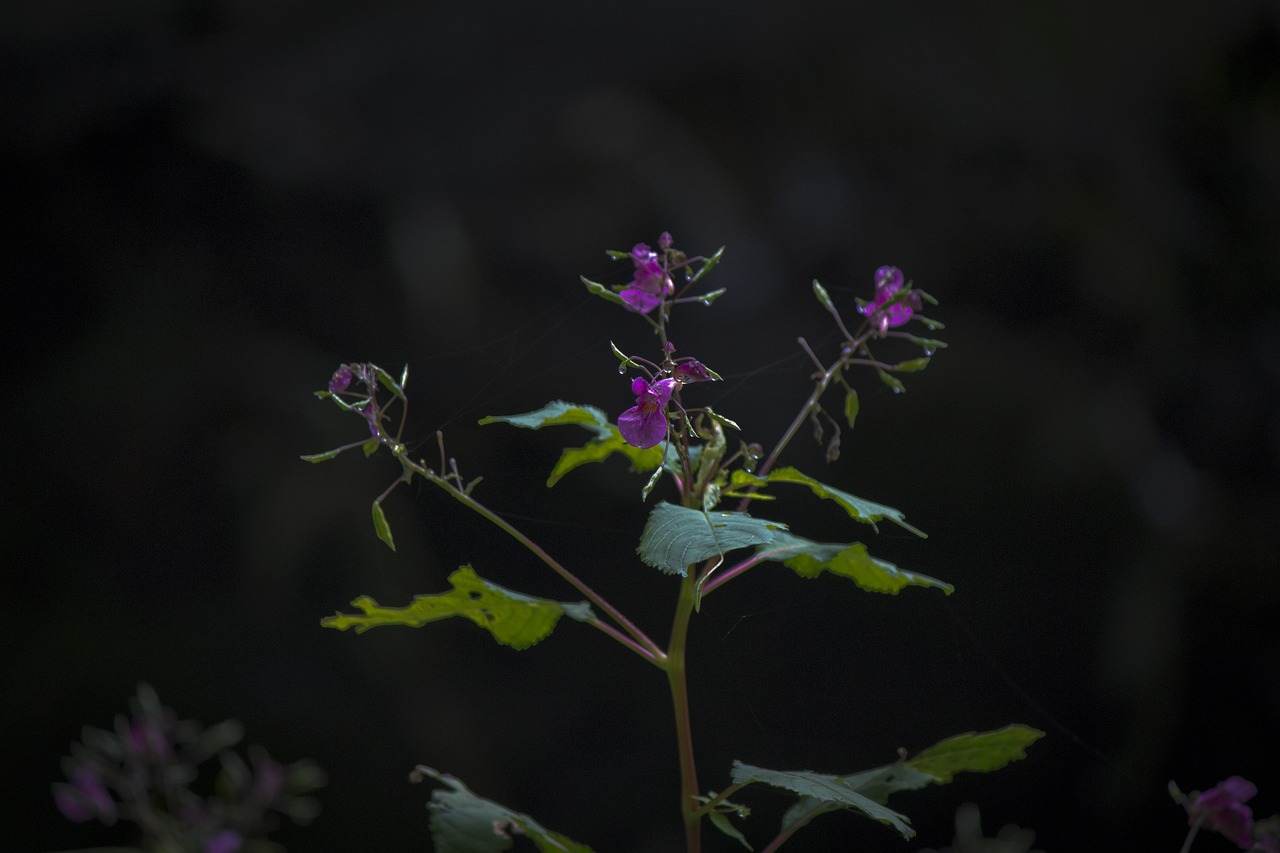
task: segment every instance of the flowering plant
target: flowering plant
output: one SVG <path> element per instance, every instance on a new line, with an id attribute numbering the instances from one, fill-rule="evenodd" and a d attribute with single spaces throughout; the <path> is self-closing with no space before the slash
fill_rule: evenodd
<path id="1" fill-rule="evenodd" d="M 550 474 L 549 487 L 577 467 L 619 455 L 647 479 L 639 492 L 642 503 L 664 483 L 664 498 L 649 508 L 637 551 L 641 561 L 672 577 L 674 604 L 669 638 L 661 643 L 475 494 L 480 478 L 466 480 L 437 432 L 438 461 L 414 457 L 403 437 L 407 416 L 407 367 L 397 376 L 372 363 L 343 364 L 319 395 L 364 419 L 368 433 L 346 446 L 304 458 L 317 463 L 359 446 L 367 456 L 384 449 L 400 463 L 400 476 L 371 504 L 375 532 L 393 550 L 395 541 L 381 503 L 396 485 L 418 479 L 442 490 L 513 538 L 586 600 L 556 601 L 516 593 L 462 566 L 449 577 L 450 591 L 417 597 L 405 607 L 384 607 L 366 595 L 351 602 L 358 613 L 337 613 L 322 620 L 324 627 L 361 632 L 383 625 L 418 626 L 449 617 L 464 617 L 491 633 L 498 642 L 522 650 L 548 637 L 562 616 L 595 629 L 665 675 L 672 706 L 681 792 L 678 807 L 688 853 L 701 850 L 703 821 L 753 850 L 737 821 L 750 811 L 734 799 L 750 785 L 771 785 L 795 799 L 763 850 L 775 851 L 810 821 L 828 812 L 849 811 L 869 817 L 909 838 L 914 834 L 908 818 L 887 804 L 892 794 L 948 782 L 960 771 L 993 771 L 1018 758 L 1043 733 L 1022 725 L 955 736 L 879 767 L 848 774 L 769 770 L 736 760 L 713 791 L 699 783 L 686 672 L 686 644 L 690 623 L 713 592 L 763 563 L 780 564 L 806 578 L 829 572 L 872 592 L 895 594 L 910 586 L 953 592 L 952 585 L 873 556 L 861 541 L 821 542 L 792 531 L 788 525 L 747 511 L 796 485 L 833 504 L 852 521 L 874 529 L 883 520 L 923 537 L 901 511 L 851 494 L 790 466 L 777 467 L 782 453 L 806 421 L 813 425 L 830 461 L 839 456 L 841 422 L 853 429 L 861 405 L 850 376 L 858 369 L 870 369 L 896 393 L 906 389 L 899 375 L 925 369 L 944 342 L 904 330 L 912 322 L 932 333 L 943 325 L 922 315 L 922 307 L 936 302 L 889 265 L 876 271 L 872 298 L 856 307 L 861 321 L 851 332 L 829 292 L 815 280 L 812 293 L 834 322 L 841 343 L 825 361 L 801 338 L 800 345 L 815 367 L 812 392 L 772 449 L 739 437 L 739 424 L 701 402 L 697 384 L 719 381 L 719 373 L 677 348 L 669 336 L 674 309 L 687 305 L 712 305 L 726 289 L 706 290 L 703 282 L 724 254 L 688 257 L 665 232 L 654 250 L 644 243 L 608 255 L 632 265 L 632 280 L 612 287 L 583 278 L 587 291 L 635 315 L 657 338 L 653 360 L 611 346 L 636 402 L 613 419 L 596 406 L 557 400 L 523 414 L 485 417 L 480 424 L 500 423 L 525 429 L 574 424 L 591 434 L 585 445 L 566 447 Z M 542 850 L 585 851 L 591 849 L 472 792 L 455 777 L 420 765 L 413 776 L 441 783 L 430 799 L 431 832 L 438 851 L 509 849 L 511 834 L 525 834 Z M 882 346 L 917 346 L 924 354 L 902 360 L 886 360 L 871 351 Z M 823 402 L 834 387 L 843 390 L 840 421 L 828 414 Z"/>

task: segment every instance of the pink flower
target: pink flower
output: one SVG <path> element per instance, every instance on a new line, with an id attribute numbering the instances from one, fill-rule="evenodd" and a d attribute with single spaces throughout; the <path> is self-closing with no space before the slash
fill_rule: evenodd
<path id="1" fill-rule="evenodd" d="M 107 791 L 100 774 L 86 767 L 76 767 L 72 774 L 71 785 L 55 784 L 54 789 L 55 804 L 65 817 L 80 824 L 96 817 L 108 825 L 114 824 L 116 817 L 116 804 Z"/>
<path id="2" fill-rule="evenodd" d="M 631 253 L 631 257 L 635 266 L 635 274 L 631 285 L 619 292 L 619 296 L 630 310 L 640 313 L 648 313 L 661 304 L 664 296 L 674 292 L 674 285 L 666 274 L 657 254 L 651 251 L 646 243 L 636 244 Z"/>
<path id="3" fill-rule="evenodd" d="M 872 301 L 861 306 L 859 311 L 871 319 L 873 326 L 882 334 L 889 328 L 903 325 L 910 319 L 913 313 L 921 308 L 921 299 L 914 291 L 887 308 L 883 308 L 904 285 L 904 275 L 898 268 L 891 266 L 882 266 L 875 272 L 875 294 Z"/>
<path id="4" fill-rule="evenodd" d="M 1233 776 L 1206 791 L 1201 793 L 1187 806 L 1190 820 L 1193 825 L 1199 822 L 1206 828 L 1215 830 L 1245 850 L 1251 849 L 1253 843 L 1252 832 L 1253 822 L 1251 809 L 1244 804 L 1257 793 L 1256 785 L 1238 776 Z"/>
<path id="5" fill-rule="evenodd" d="M 668 424 L 666 409 L 677 380 L 671 378 L 663 379 L 651 383 L 642 377 L 637 377 L 632 384 L 632 391 L 636 396 L 636 405 L 622 413 L 618 418 L 618 427 L 623 437 L 629 444 L 643 449 L 657 445 L 666 437 Z"/>

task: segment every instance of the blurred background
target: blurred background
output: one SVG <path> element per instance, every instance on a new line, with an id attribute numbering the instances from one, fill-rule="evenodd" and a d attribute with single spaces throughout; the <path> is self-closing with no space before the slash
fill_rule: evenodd
<path id="1" fill-rule="evenodd" d="M 875 597 L 831 576 L 804 582 L 780 567 L 760 567 L 710 599 L 693 626 L 691 677 L 702 785 L 723 788 L 731 762 L 838 773 L 872 767 L 956 733 L 1024 722 L 1048 733 L 1020 764 L 894 799 L 920 832 L 911 842 L 852 814 L 821 817 L 788 850 L 918 850 L 950 844 L 955 808 L 976 801 L 991 835 L 1006 822 L 1033 828 L 1045 850 L 1177 850 L 1187 826 L 1165 783 L 1204 789 L 1235 773 L 1255 781 L 1260 816 L 1280 811 L 1280 574 L 1277 570 L 1280 437 L 1280 9 L 1265 0 L 1205 4 L 789 3 L 746 12 L 740 4 L 285 2 L 6 3 L 0 14 L 9 297 L 5 336 L 13 397 L 3 420 L 4 679 L 3 848 L 33 852 L 131 842 L 129 828 L 69 824 L 48 793 L 82 724 L 107 727 L 142 681 L 181 715 L 210 724 L 232 716 L 279 760 L 315 759 L 331 776 L 316 823 L 273 836 L 296 851 L 428 850 L 426 790 L 405 778 L 424 762 L 604 853 L 665 853 L 679 848 L 672 725 L 662 676 L 576 623 L 518 654 L 464 621 L 354 635 L 319 628 L 319 620 L 364 593 L 390 606 L 443 590 L 458 564 L 526 593 L 568 600 L 573 590 L 438 490 L 402 487 L 385 504 L 399 550 L 375 539 L 367 507 L 398 472 L 392 459 L 354 454 L 314 467 L 297 458 L 360 438 L 362 423 L 311 397 L 343 360 L 410 366 L 410 437 L 431 460 L 438 428 L 482 501 L 503 512 L 657 637 L 666 633 L 675 584 L 632 555 L 644 518 L 638 478 L 618 458 L 542 486 L 562 447 L 587 433 L 475 425 L 562 397 L 618 413 L 633 403 L 607 344 L 652 357 L 648 326 L 583 290 L 578 275 L 618 284 L 631 274 L 603 254 L 670 232 L 691 255 L 728 247 L 710 283 L 730 290 L 714 307 L 677 313 L 671 338 L 727 379 L 695 392 L 767 446 L 781 434 L 810 387 L 798 335 L 830 357 L 832 324 L 810 295 L 816 277 L 850 316 L 880 264 L 893 263 L 938 299 L 949 348 L 895 396 L 872 375 L 855 376 L 863 413 L 831 466 L 804 429 L 788 460 L 829 483 L 900 509 L 931 537 L 853 528 L 838 509 L 794 495 L 777 513 L 813 539 L 868 541 L 873 554 L 958 587 Z M 787 801 L 765 789 L 746 792 L 749 838 L 766 842 Z M 707 828 L 708 850 L 741 849 Z M 1215 835 L 1196 850 L 1235 849 Z"/>

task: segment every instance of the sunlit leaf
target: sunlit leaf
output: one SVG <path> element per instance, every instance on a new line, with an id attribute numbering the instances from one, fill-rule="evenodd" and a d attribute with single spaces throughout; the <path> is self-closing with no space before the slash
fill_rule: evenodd
<path id="1" fill-rule="evenodd" d="M 591 853 L 591 849 L 560 834 L 546 829 L 529 816 L 515 812 L 495 802 L 478 796 L 453 776 L 420 766 L 416 770 L 417 777 L 429 776 L 448 787 L 433 791 L 428 807 L 430 813 L 429 826 L 436 853 L 499 853 L 513 848 L 515 835 L 523 835 L 530 839 L 540 853 Z"/>
<path id="2" fill-rule="evenodd" d="M 893 594 L 908 586 L 935 587 L 950 595 L 954 590 L 953 585 L 931 577 L 904 571 L 893 564 L 871 556 L 862 543 L 819 543 L 788 533 L 779 532 L 771 543 L 757 547 L 757 555 L 769 560 L 781 562 L 803 577 L 812 578 L 826 572 L 851 579 L 861 588 L 868 591 Z"/>
<path id="3" fill-rule="evenodd" d="M 924 370 L 928 365 L 931 359 L 928 357 L 921 357 L 900 362 L 893 366 L 893 370 L 900 372 L 918 372 Z"/>
<path id="4" fill-rule="evenodd" d="M 517 415 L 503 416 L 487 416 L 477 422 L 482 425 L 500 422 L 527 429 L 539 429 L 546 426 L 569 424 L 579 424 L 601 436 L 607 436 L 609 429 L 609 421 L 603 411 L 596 407 L 557 400 L 549 403 L 537 410 Z"/>
<path id="5" fill-rule="evenodd" d="M 877 369 L 877 373 L 882 382 L 896 393 L 903 393 L 906 389 L 905 385 L 896 377 L 882 369 Z"/>
<path id="6" fill-rule="evenodd" d="M 776 771 L 755 767 L 734 760 L 731 777 L 735 784 L 747 784 L 760 782 L 787 790 L 820 803 L 828 803 L 860 812 L 880 822 L 892 826 L 908 839 L 916 835 L 906 817 L 861 793 L 840 777 L 805 771 Z"/>
<path id="7" fill-rule="evenodd" d="M 395 547 L 390 527 L 388 523 L 379 501 L 375 500 L 372 505 L 372 516 L 377 536 L 381 540 L 394 551 Z"/>
<path id="8" fill-rule="evenodd" d="M 532 597 L 511 591 L 478 577 L 470 566 L 462 566 L 448 577 L 453 590 L 442 594 L 417 596 L 409 606 L 401 608 L 383 608 L 367 595 L 357 598 L 351 605 L 362 611 L 363 615 L 337 613 L 322 620 L 321 625 L 342 630 L 354 628 L 358 634 L 379 626 L 394 625 L 417 627 L 436 621 L 456 616 L 464 617 L 490 632 L 499 643 L 518 649 L 527 648 L 549 636 L 562 614 L 583 622 L 595 618 L 586 602 L 559 602 Z"/>
<path id="9" fill-rule="evenodd" d="M 706 512 L 662 502 L 654 507 L 645 526 L 637 551 L 645 563 L 670 574 L 686 575 L 687 566 L 736 549 L 771 542 L 778 533 L 787 529 L 780 523 L 755 518 L 745 513 L 729 512 Z"/>
<path id="10" fill-rule="evenodd" d="M 845 509 L 849 516 L 859 521 L 871 524 L 874 528 L 877 521 L 887 519 L 923 538 L 925 534 L 905 521 L 905 515 L 899 510 L 857 497 L 851 494 L 819 482 L 790 466 L 770 471 L 764 478 L 738 469 L 732 472 L 730 486 L 735 489 L 752 485 L 759 487 L 772 483 L 788 483 L 806 485 L 817 497 L 832 500 Z"/>

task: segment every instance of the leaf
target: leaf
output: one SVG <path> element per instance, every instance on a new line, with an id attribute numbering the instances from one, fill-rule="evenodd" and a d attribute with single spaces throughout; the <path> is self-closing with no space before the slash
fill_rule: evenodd
<path id="1" fill-rule="evenodd" d="M 558 833 L 547 830 L 530 817 L 474 794 L 464 783 L 454 777 L 420 765 L 411 778 L 419 779 L 426 774 L 448 787 L 433 791 L 428 807 L 430 813 L 429 826 L 435 850 L 439 853 L 493 853 L 512 849 L 514 842 L 513 835 L 526 835 L 541 853 L 591 853 L 591 849 Z"/>
<path id="2" fill-rule="evenodd" d="M 709 406 L 705 408 L 706 413 L 710 418 L 724 426 L 726 426 L 737 431 L 742 431 L 737 423 L 728 418 L 714 412 Z"/>
<path id="3" fill-rule="evenodd" d="M 893 826 L 907 839 L 915 835 L 906 817 L 871 799 L 848 784 L 840 777 L 815 773 L 810 771 L 776 771 L 750 766 L 734 760 L 731 777 L 734 784 L 748 784 L 760 782 L 787 790 L 820 803 L 828 803 L 861 812 L 878 821 Z"/>
<path id="4" fill-rule="evenodd" d="M 714 301 L 727 292 L 727 288 L 720 288 L 707 292 L 696 298 L 703 306 L 710 306 Z"/>
<path id="5" fill-rule="evenodd" d="M 820 543 L 789 533 L 777 533 L 772 543 L 757 548 L 757 555 L 768 560 L 781 562 L 802 577 L 813 578 L 825 571 L 852 580 L 862 589 L 873 592 L 895 594 L 907 586 L 935 587 L 950 595 L 955 588 L 950 584 L 928 576 L 907 572 L 888 562 L 872 557 L 862 543 Z"/>
<path id="6" fill-rule="evenodd" d="M 930 357 L 921 357 L 900 362 L 893 366 L 893 370 L 900 372 L 918 372 L 924 370 L 928 365 L 930 361 Z"/>
<path id="7" fill-rule="evenodd" d="M 877 803 L 884 804 L 893 793 L 924 788 L 931 784 L 944 784 L 953 780 L 955 772 L 988 772 L 1002 768 L 1012 761 L 1025 758 L 1025 748 L 1043 736 L 1043 732 L 1021 725 L 1015 724 L 992 732 L 962 734 L 944 740 L 912 757 L 869 770 L 838 777 L 845 785 Z M 789 809 L 783 820 L 784 829 L 791 822 L 804 816 L 831 810 L 830 803 L 835 801 L 826 797 L 810 795 L 803 797 Z"/>
<path id="8" fill-rule="evenodd" d="M 621 298 L 613 291 L 601 284 L 580 276 L 580 279 L 586 287 L 590 293 L 605 299 L 616 304 L 625 304 Z M 624 258 L 627 253 L 623 253 Z"/>
<path id="9" fill-rule="evenodd" d="M 594 406 L 577 404 L 557 400 L 549 403 L 537 410 L 517 415 L 503 416 L 488 416 L 477 421 L 482 425 L 498 422 L 502 422 L 526 429 L 539 429 L 545 426 L 568 424 L 579 424 L 601 436 L 607 435 L 609 431 L 609 421 L 603 411 Z"/>
<path id="10" fill-rule="evenodd" d="M 596 617 L 585 602 L 557 602 L 516 593 L 478 577 L 470 566 L 462 566 L 448 577 L 453 590 L 442 594 L 418 596 L 405 608 L 383 608 L 369 596 L 361 596 L 351 603 L 365 615 L 337 613 L 322 620 L 322 626 L 344 630 L 354 627 L 358 634 L 385 624 L 419 627 L 428 623 L 455 616 L 465 617 L 491 633 L 498 642 L 518 650 L 530 647 L 550 635 L 561 615 L 566 614 L 578 621 L 590 621 Z"/>
<path id="11" fill-rule="evenodd" d="M 395 547 L 390 528 L 380 504 L 380 500 L 375 500 L 372 505 L 372 515 L 373 521 L 378 538 L 384 542 L 391 550 L 395 551 Z"/>
<path id="12" fill-rule="evenodd" d="M 480 425 L 501 422 L 528 429 L 539 429 L 545 426 L 577 424 L 593 432 L 595 437 L 586 445 L 563 450 L 547 481 L 547 487 L 554 486 L 564 475 L 580 465 L 603 461 L 617 452 L 629 460 L 632 472 L 648 472 L 662 464 L 663 452 L 660 447 L 641 449 L 627 443 L 615 425 L 610 422 L 604 412 L 594 406 L 553 401 L 540 409 L 523 414 L 507 416 L 489 416 L 479 420 Z"/>
<path id="13" fill-rule="evenodd" d="M 856 419 L 860 409 L 860 402 L 857 394 L 855 390 L 850 389 L 846 395 L 844 407 L 844 413 L 850 429 L 854 428 Z"/>
<path id="14" fill-rule="evenodd" d="M 729 512 L 706 512 L 662 502 L 653 507 L 636 551 L 645 563 L 669 574 L 685 575 L 688 566 L 735 549 L 772 542 L 777 533 L 787 529 L 785 524 L 755 518 L 745 513 Z"/>
<path id="15" fill-rule="evenodd" d="M 740 842 L 743 847 L 749 851 L 754 850 L 742 834 L 740 830 L 731 823 L 728 815 L 722 812 L 712 811 L 707 815 L 713 826 L 725 835 Z"/>
<path id="16" fill-rule="evenodd" d="M 376 438 L 370 438 L 361 445 L 364 454 L 366 458 L 374 454 L 378 449 L 380 445 L 380 441 Z"/>
<path id="17" fill-rule="evenodd" d="M 701 267 L 693 276 L 689 278 L 689 284 L 695 283 L 705 276 L 713 268 L 719 263 L 723 256 L 725 249 L 723 245 L 711 256 L 703 260 Z"/>
<path id="18" fill-rule="evenodd" d="M 957 771 L 987 772 L 1001 768 L 1013 761 L 1025 758 L 1025 748 L 1044 736 L 1042 732 L 1024 725 L 1014 724 L 1001 729 L 982 733 L 969 732 L 946 739 L 920 753 L 907 762 L 908 766 L 933 778 L 938 783 L 950 782 Z"/>
<path id="19" fill-rule="evenodd" d="M 730 486 L 735 489 L 750 485 L 761 487 L 769 483 L 779 482 L 806 485 L 818 497 L 832 500 L 844 508 L 851 518 L 870 524 L 876 529 L 875 521 L 887 519 L 923 538 L 927 538 L 926 534 L 906 522 L 904 514 L 899 510 L 863 499 L 815 480 L 791 466 L 771 471 L 765 478 L 738 469 L 732 472 Z"/>

